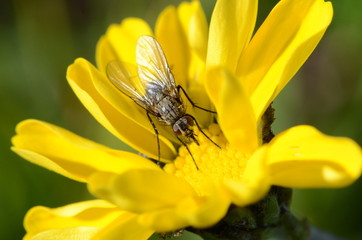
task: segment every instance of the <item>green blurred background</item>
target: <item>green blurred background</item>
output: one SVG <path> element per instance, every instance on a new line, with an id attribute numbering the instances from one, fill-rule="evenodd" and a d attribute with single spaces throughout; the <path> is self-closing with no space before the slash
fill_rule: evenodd
<path id="1" fill-rule="evenodd" d="M 181 1 L 163 0 L 107 0 L 103 1 L 89 0 L 32 0 L 1 0 L 0 5 L 0 157 L 0 238 L 5 240 L 20 239 L 24 234 L 22 223 L 24 215 L 29 208 L 36 205 L 55 207 L 91 198 L 84 184 L 78 183 L 28 163 L 10 151 L 10 139 L 14 133 L 15 124 L 24 119 L 36 118 L 62 126 L 80 135 L 113 147 L 124 149 L 125 146 L 103 129 L 83 107 L 73 94 L 65 79 L 66 68 L 78 57 L 83 57 L 93 62 L 96 43 L 110 23 L 117 23 L 126 17 L 138 17 L 143 18 L 153 25 L 158 13 L 168 4 L 176 5 Z M 335 12 L 333 22 L 316 50 L 304 66 L 275 102 L 276 113 L 275 132 L 279 132 L 289 127 L 299 124 L 312 124 L 327 134 L 351 137 L 362 145 L 362 60 L 362 0 L 332 0 Z M 335 189 L 295 190 L 293 208 L 298 215 L 306 218 L 320 228 L 348 239 L 362 239 L 362 180 L 347 188 Z M 273 0 L 260 0 L 259 25 L 277 1 Z M 209 17 L 215 1 L 203 0 L 202 4 Z"/>

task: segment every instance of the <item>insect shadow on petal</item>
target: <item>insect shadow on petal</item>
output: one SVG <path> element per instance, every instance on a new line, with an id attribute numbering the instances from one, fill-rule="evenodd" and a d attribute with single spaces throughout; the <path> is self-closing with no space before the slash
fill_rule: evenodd
<path id="1" fill-rule="evenodd" d="M 144 109 L 156 135 L 158 152 L 158 163 L 160 163 L 160 150 L 159 133 L 155 124 L 151 116 L 153 116 L 160 122 L 172 127 L 173 132 L 175 136 L 186 148 L 192 158 L 197 169 L 199 169 L 195 160 L 184 138 L 189 142 L 192 141 L 199 145 L 192 126 L 196 125 L 200 132 L 209 140 L 218 147 L 221 148 L 204 133 L 196 119 L 191 115 L 185 112 L 187 111 L 180 94 L 181 90 L 193 107 L 212 113 L 217 113 L 196 105 L 187 94 L 185 90 L 180 85 L 176 85 L 175 80 L 163 51 L 156 39 L 150 36 L 142 36 L 137 40 L 136 51 L 136 56 L 138 81 L 130 78 L 131 74 L 124 63 L 117 61 L 113 61 L 108 63 L 106 71 L 109 79 L 116 88 L 131 99 L 138 105 Z"/>

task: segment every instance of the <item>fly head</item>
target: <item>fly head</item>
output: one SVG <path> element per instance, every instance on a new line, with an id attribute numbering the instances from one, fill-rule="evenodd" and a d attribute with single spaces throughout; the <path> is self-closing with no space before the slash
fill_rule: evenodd
<path id="1" fill-rule="evenodd" d="M 175 134 L 180 136 L 184 136 L 188 139 L 192 139 L 198 146 L 199 144 L 199 143 L 196 138 L 196 134 L 194 132 L 192 128 L 194 125 L 194 121 L 191 117 L 186 115 L 178 119 L 173 125 L 173 130 Z"/>

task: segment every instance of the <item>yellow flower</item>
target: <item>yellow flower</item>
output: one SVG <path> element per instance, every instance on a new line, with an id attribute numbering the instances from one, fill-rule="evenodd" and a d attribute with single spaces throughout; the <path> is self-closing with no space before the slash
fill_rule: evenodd
<path id="1" fill-rule="evenodd" d="M 106 129 L 144 155 L 157 160 L 157 144 L 153 129 L 144 111 L 131 100 L 112 86 L 105 73 L 107 63 L 116 59 L 131 63 L 137 62 L 135 52 L 137 39 L 144 34 L 154 36 L 163 48 L 176 80 L 199 106 L 210 109 L 214 106 L 217 112 L 217 124 L 213 122 L 213 114 L 188 107 L 189 113 L 194 116 L 204 128 L 205 133 L 223 149 L 220 149 L 202 135 L 198 133 L 199 146 L 194 143 L 188 145 L 197 163 L 198 171 L 188 152 L 169 136 L 164 126 L 159 125 L 160 134 L 161 160 L 167 164 L 162 168 L 141 155 L 112 149 L 85 139 L 59 127 L 37 120 L 26 120 L 17 125 L 17 134 L 13 139 L 14 151 L 27 160 L 75 180 L 87 183 L 90 191 L 102 200 L 86 201 L 54 209 L 36 207 L 30 210 L 25 218 L 26 240 L 63 239 L 73 235 L 80 239 L 146 239 L 154 232 L 166 232 L 190 226 L 201 228 L 212 226 L 222 219 L 231 204 L 245 206 L 256 202 L 265 196 L 271 185 L 302 188 L 317 187 L 343 187 L 355 181 L 361 174 L 362 157 L 360 147 L 350 139 L 324 135 L 311 126 L 296 126 L 278 135 L 267 145 L 262 142 L 263 115 L 268 106 L 301 66 L 316 46 L 330 23 L 333 13 L 331 3 L 320 0 L 307 0 L 303 1 L 281 0 L 252 38 L 258 8 L 256 0 L 218 0 L 214 9 L 209 28 L 199 1 L 185 2 L 177 7 L 168 7 L 159 15 L 154 33 L 147 23 L 140 19 L 129 18 L 118 24 L 111 25 L 97 45 L 96 56 L 98 69 L 84 59 L 78 59 L 68 69 L 67 78 L 73 90 L 87 109 Z"/>

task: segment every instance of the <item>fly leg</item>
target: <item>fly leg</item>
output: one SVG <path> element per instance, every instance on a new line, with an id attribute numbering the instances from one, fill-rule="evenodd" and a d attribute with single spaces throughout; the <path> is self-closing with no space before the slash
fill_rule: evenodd
<path id="1" fill-rule="evenodd" d="M 199 170 L 198 166 L 191 152 L 186 143 L 181 140 L 178 135 L 175 135 L 178 140 L 185 146 L 193 161 L 195 165 L 197 170 Z"/>
<path id="2" fill-rule="evenodd" d="M 199 124 L 195 118 L 194 116 L 193 118 L 193 116 L 189 114 L 185 114 L 185 116 L 187 116 L 193 119 L 194 123 L 195 122 L 198 129 L 206 138 L 216 146 L 221 149 L 221 147 L 216 143 L 208 136 L 204 133 Z"/>
<path id="3" fill-rule="evenodd" d="M 146 111 L 146 112 L 148 119 L 152 125 L 153 129 L 154 129 L 157 141 L 157 145 L 158 155 L 157 164 L 162 167 L 161 165 L 160 156 L 160 149 L 159 134 L 155 124 L 154 123 L 152 119 L 149 114 L 150 114 L 150 113 Z"/>
<path id="4" fill-rule="evenodd" d="M 183 89 L 181 85 L 179 85 L 175 88 L 177 88 L 178 92 L 180 92 L 180 88 L 184 94 L 193 107 L 200 109 L 204 111 L 212 113 L 217 113 L 214 111 L 212 111 L 201 107 L 196 105 L 187 94 L 185 90 Z"/>

